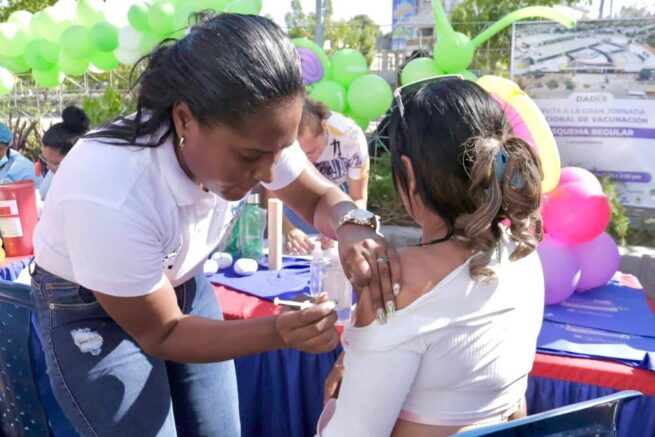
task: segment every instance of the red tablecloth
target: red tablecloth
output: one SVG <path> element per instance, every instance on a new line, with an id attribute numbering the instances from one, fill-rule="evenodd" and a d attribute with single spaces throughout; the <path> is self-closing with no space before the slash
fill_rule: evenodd
<path id="1" fill-rule="evenodd" d="M 635 368 L 619 363 L 600 360 L 559 356 L 537 353 L 531 375 L 573 382 L 589 384 L 621 390 L 638 390 L 647 395 L 655 395 L 655 372 Z M 213 285 L 226 319 L 239 319 L 259 317 L 275 314 L 281 310 L 270 302 L 225 287 Z"/>

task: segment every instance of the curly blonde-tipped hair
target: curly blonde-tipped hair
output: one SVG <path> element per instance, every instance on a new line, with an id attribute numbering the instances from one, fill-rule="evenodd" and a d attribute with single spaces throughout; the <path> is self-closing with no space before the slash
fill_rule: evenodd
<path id="1" fill-rule="evenodd" d="M 455 236 L 470 246 L 475 253 L 469 264 L 471 277 L 480 281 L 494 281 L 496 276 L 489 266 L 494 254 L 499 248 L 503 230 L 501 222 L 509 220 L 508 235 L 517 245 L 509 260 L 517 260 L 531 253 L 544 235 L 540 216 L 542 168 L 538 157 L 530 145 L 512 134 L 501 107 L 489 94 L 473 82 L 457 79 L 444 79 L 423 86 L 411 94 L 403 96 L 404 115 L 397 108 L 392 112 L 389 126 L 392 167 L 396 189 L 408 192 L 408 178 L 402 156 L 410 158 L 416 180 L 416 189 L 425 206 L 440 216 L 448 227 L 448 236 Z"/>

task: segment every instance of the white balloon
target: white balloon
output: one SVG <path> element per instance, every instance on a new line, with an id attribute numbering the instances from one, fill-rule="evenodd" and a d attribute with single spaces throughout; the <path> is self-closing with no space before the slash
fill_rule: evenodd
<path id="1" fill-rule="evenodd" d="M 120 28 L 118 32 L 119 34 L 119 45 L 117 50 L 123 50 L 134 51 L 138 52 L 141 39 L 143 34 L 129 25 Z"/>
<path id="2" fill-rule="evenodd" d="M 141 55 L 138 49 L 125 49 L 120 47 L 115 50 L 114 54 L 121 64 L 128 65 L 132 65 L 136 63 L 141 57 Z"/>
<path id="3" fill-rule="evenodd" d="M 236 274 L 243 276 L 249 276 L 255 273 L 258 269 L 258 264 L 255 260 L 247 258 L 241 258 L 234 263 L 234 270 Z"/>
<path id="4" fill-rule="evenodd" d="M 204 273 L 209 275 L 217 273 L 218 269 L 219 269 L 219 265 L 216 261 L 209 259 L 207 260 L 206 260 L 203 266 L 203 271 Z"/>
<path id="5" fill-rule="evenodd" d="M 54 7 L 61 16 L 68 20 L 74 21 L 76 17 L 76 0 L 60 0 L 55 3 Z"/>
<path id="6" fill-rule="evenodd" d="M 126 0 L 106 0 L 105 16 L 107 21 L 111 24 L 119 28 L 129 25 L 128 16 L 128 11 L 134 2 Z"/>
<path id="7" fill-rule="evenodd" d="M 92 63 L 90 63 L 89 66 L 88 71 L 95 74 L 105 73 L 107 71 L 98 68 Z"/>
<path id="8" fill-rule="evenodd" d="M 214 252 L 216 253 L 212 254 L 210 258 L 215 261 L 218 262 L 219 268 L 221 270 L 230 267 L 233 263 L 233 258 L 231 254 L 226 252 Z"/>

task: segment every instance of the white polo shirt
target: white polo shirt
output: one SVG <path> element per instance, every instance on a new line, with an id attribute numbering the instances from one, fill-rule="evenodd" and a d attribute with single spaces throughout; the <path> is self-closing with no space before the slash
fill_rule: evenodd
<path id="1" fill-rule="evenodd" d="M 171 137 L 163 145 L 153 148 L 104 144 L 96 139 L 82 140 L 70 152 L 62 163 L 50 188 L 40 220 L 34 234 L 35 260 L 40 267 L 63 278 L 80 284 L 86 288 L 111 295 L 124 297 L 145 295 L 160 287 L 164 276 L 176 287 L 194 276 L 225 234 L 243 201 L 232 202 L 202 190 L 188 178 L 178 163 Z M 274 182 L 265 186 L 269 191 L 283 188 L 295 180 L 309 163 L 298 144 L 294 144 L 284 150 L 276 165 Z"/>

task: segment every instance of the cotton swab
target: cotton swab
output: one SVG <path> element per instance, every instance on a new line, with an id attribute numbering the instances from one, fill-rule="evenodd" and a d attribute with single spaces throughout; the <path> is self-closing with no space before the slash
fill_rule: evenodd
<path id="1" fill-rule="evenodd" d="M 275 297 L 273 303 L 276 305 L 282 305 L 303 310 L 311 307 L 315 306 L 315 304 L 308 300 L 301 302 L 280 299 L 279 297 Z"/>

